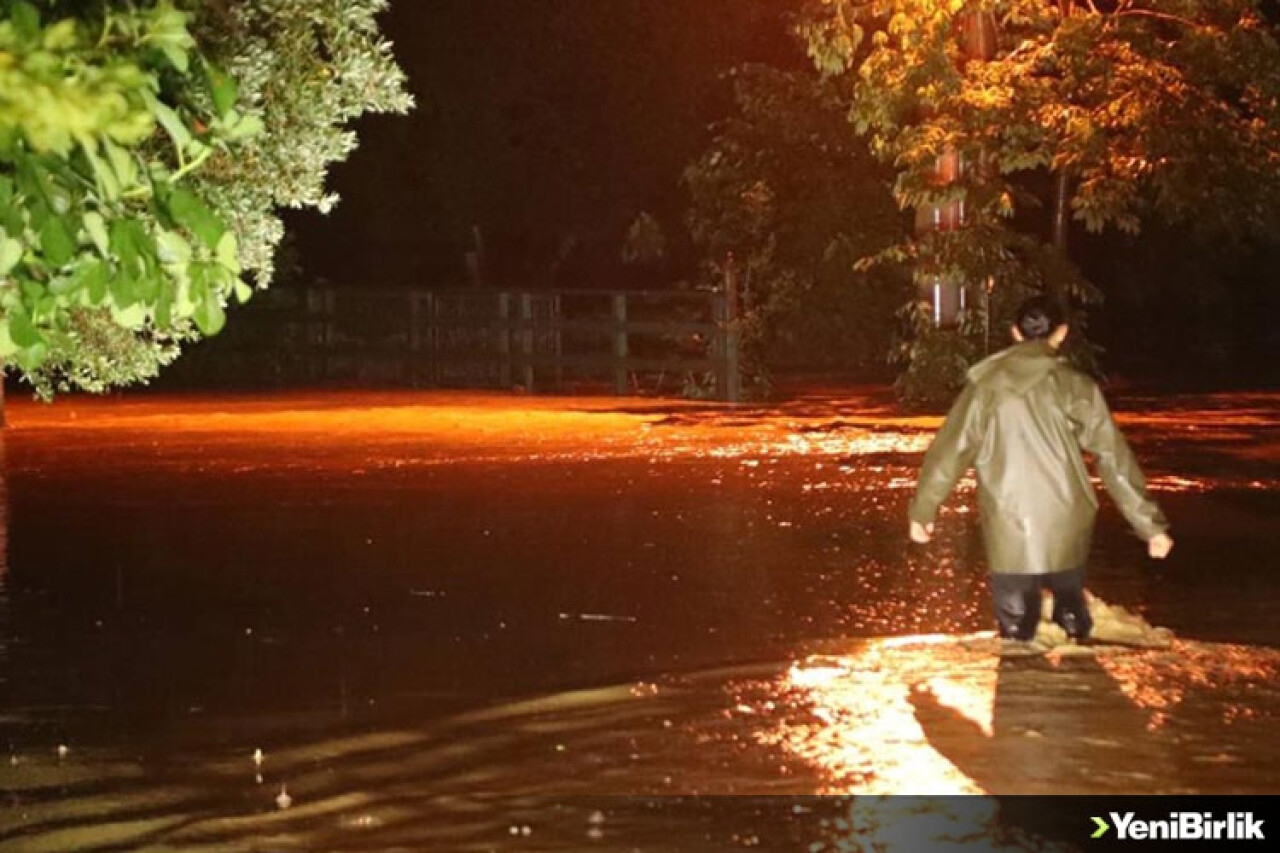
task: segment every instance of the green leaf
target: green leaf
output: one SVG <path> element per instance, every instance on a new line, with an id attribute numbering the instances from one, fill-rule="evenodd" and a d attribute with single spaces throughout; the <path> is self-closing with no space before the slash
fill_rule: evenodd
<path id="1" fill-rule="evenodd" d="M 189 69 L 189 57 L 187 51 L 174 45 L 162 45 L 160 49 L 166 58 L 176 70 L 185 75 Z"/>
<path id="2" fill-rule="evenodd" d="M 43 338 L 24 311 L 14 311 L 9 316 L 9 330 L 14 343 L 21 348 L 27 348 L 32 347 L 42 342 Z"/>
<path id="3" fill-rule="evenodd" d="M 171 295 L 166 292 L 158 299 L 154 314 L 155 324 L 161 329 L 167 329 L 172 325 L 173 319 L 173 299 Z"/>
<path id="4" fill-rule="evenodd" d="M 92 241 L 103 257 L 108 257 L 110 253 L 110 241 L 104 219 L 97 211 L 89 211 L 83 215 L 83 224 Z"/>
<path id="5" fill-rule="evenodd" d="M 212 148 L 201 140 L 194 137 L 187 147 L 186 152 L 189 158 L 195 159 L 206 155 Z"/>
<path id="6" fill-rule="evenodd" d="M 128 329 L 138 329 L 144 324 L 147 318 L 146 309 L 139 303 L 123 308 L 112 306 L 111 311 L 112 317 L 115 323 Z"/>
<path id="7" fill-rule="evenodd" d="M 153 304 L 162 290 L 168 277 L 162 273 L 146 273 L 134 281 L 134 294 L 138 302 L 147 305 Z"/>
<path id="8" fill-rule="evenodd" d="M 6 176 L 0 175 L 0 227 L 7 231 L 11 235 L 22 234 L 27 226 L 27 219 L 25 215 L 26 205 L 20 203 L 15 191 L 13 181 Z"/>
<path id="9" fill-rule="evenodd" d="M 245 304 L 254 296 L 254 289 L 243 280 L 237 279 L 234 285 L 234 292 L 240 304 Z"/>
<path id="10" fill-rule="evenodd" d="M 75 292 L 80 288 L 83 282 L 83 272 L 85 268 L 82 266 L 77 268 L 73 274 L 55 278 L 50 281 L 48 286 L 49 292 L 55 296 L 62 297 Z"/>
<path id="11" fill-rule="evenodd" d="M 220 239 L 216 248 L 215 255 L 218 263 L 236 276 L 240 275 L 241 269 L 238 254 L 238 243 L 235 233 L 228 230 Z"/>
<path id="12" fill-rule="evenodd" d="M 60 281 L 55 280 L 50 286 L 51 292 L 63 295 L 74 293 L 83 289 L 89 291 L 89 298 L 95 302 L 100 302 L 106 290 L 105 285 L 110 271 L 106 262 L 100 259 L 91 259 L 79 265 L 72 275 Z M 95 289 L 98 298 L 94 301 Z"/>
<path id="13" fill-rule="evenodd" d="M 239 97 L 238 84 L 233 78 L 220 68 L 210 63 L 205 64 L 206 77 L 215 107 L 219 115 L 223 117 L 234 107 Z"/>
<path id="14" fill-rule="evenodd" d="M 177 148 L 181 151 L 192 141 L 193 136 L 190 130 L 175 110 L 162 102 L 155 100 L 152 107 L 157 119 Z"/>
<path id="15" fill-rule="evenodd" d="M 121 270 L 108 281 L 108 287 L 113 307 L 126 308 L 133 305 L 138 301 L 136 284 L 134 278 Z"/>
<path id="16" fill-rule="evenodd" d="M 115 219 L 109 225 L 110 248 L 119 261 L 122 270 L 131 273 L 146 265 L 148 250 L 148 240 L 144 228 L 138 221 L 131 219 Z"/>
<path id="17" fill-rule="evenodd" d="M 32 314 L 34 320 L 45 322 L 52 320 L 58 307 L 58 300 L 56 294 L 51 292 L 40 300 Z"/>
<path id="18" fill-rule="evenodd" d="M 121 191 L 119 180 L 114 170 L 89 146 L 85 144 L 83 151 L 94 173 L 97 186 L 103 200 L 108 201 L 114 201 L 119 198 Z"/>
<path id="19" fill-rule="evenodd" d="M 60 267 L 66 264 L 76 255 L 76 242 L 62 218 L 56 215 L 48 217 L 40 231 L 40 244 L 46 258 L 53 267 Z"/>
<path id="20" fill-rule="evenodd" d="M 137 163 L 132 155 L 122 147 L 107 139 L 105 146 L 109 161 L 122 189 L 129 189 L 138 183 L 139 176 Z"/>
<path id="21" fill-rule="evenodd" d="M 21 207 L 14 205 L 9 205 L 5 206 L 0 206 L 0 228 L 11 234 L 21 234 L 25 229 L 26 224 Z"/>
<path id="22" fill-rule="evenodd" d="M 165 265 L 185 265 L 190 259 L 192 255 L 192 248 L 185 238 L 173 231 L 161 230 L 156 238 L 158 260 Z"/>
<path id="23" fill-rule="evenodd" d="M 0 231 L 0 276 L 8 275 L 22 259 L 24 251 L 23 244 Z"/>
<path id="24" fill-rule="evenodd" d="M 106 263 L 99 262 L 90 266 L 85 278 L 85 286 L 91 305 L 101 305 L 105 302 L 108 292 L 108 285 L 112 271 Z"/>
<path id="25" fill-rule="evenodd" d="M 203 262 L 194 262 L 188 268 L 189 285 L 185 295 L 191 304 L 187 305 L 185 301 L 179 300 L 182 307 L 189 312 L 195 310 L 195 304 L 203 301 L 215 288 L 215 282 L 211 282 L 211 265 Z"/>
<path id="26" fill-rule="evenodd" d="M 226 230 L 225 224 L 194 194 L 182 188 L 176 188 L 170 194 L 167 201 L 168 211 L 175 221 L 190 231 L 206 244 L 209 249 L 215 251 Z"/>
<path id="27" fill-rule="evenodd" d="M 43 41 L 45 49 L 52 51 L 58 51 L 73 47 L 78 43 L 77 20 L 73 18 L 66 18 L 52 25 L 45 31 Z"/>
<path id="28" fill-rule="evenodd" d="M 20 287 L 23 301 L 28 305 L 37 303 L 46 296 L 46 289 L 42 282 L 28 278 L 20 281 Z"/>
<path id="29" fill-rule="evenodd" d="M 264 131 L 265 125 L 262 119 L 256 115 L 245 115 L 230 125 L 227 131 L 228 138 L 235 140 L 242 140 L 259 135 Z"/>
<path id="30" fill-rule="evenodd" d="M 34 41 L 40 36 L 40 18 L 39 13 L 35 6 L 25 0 L 18 0 L 11 5 L 9 16 L 15 30 L 21 39 L 28 41 Z"/>
<path id="31" fill-rule="evenodd" d="M 8 361 L 15 355 L 19 348 L 13 340 L 10 331 L 8 318 L 0 317 L 0 362 Z"/>
<path id="32" fill-rule="evenodd" d="M 15 354 L 14 359 L 22 370 L 29 373 L 37 371 L 48 357 L 48 347 L 41 341 L 29 347 L 21 349 Z"/>
<path id="33" fill-rule="evenodd" d="M 195 43 L 186 26 L 186 15 L 175 8 L 169 0 L 162 0 L 150 13 L 150 27 L 145 40 L 157 48 L 179 72 L 185 74 L 189 67 L 189 50 L 193 48 Z"/>
<path id="34" fill-rule="evenodd" d="M 225 325 L 225 313 L 218 295 L 212 292 L 207 294 L 196 308 L 194 319 L 200 331 L 207 336 L 217 335 Z"/>

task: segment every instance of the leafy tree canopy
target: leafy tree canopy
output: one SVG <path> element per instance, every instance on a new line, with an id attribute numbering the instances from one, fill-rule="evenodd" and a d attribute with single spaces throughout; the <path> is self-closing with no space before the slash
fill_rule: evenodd
<path id="1" fill-rule="evenodd" d="M 148 378 L 177 355 L 180 344 L 220 331 L 230 299 L 247 300 L 254 290 L 243 275 L 264 287 L 270 280 L 272 254 L 283 233 L 275 210 L 281 206 L 329 208 L 334 200 L 323 192 L 325 170 L 355 147 L 345 123 L 366 110 L 404 111 L 411 105 L 400 74 L 373 20 L 384 0 L 253 0 L 237 3 L 106 0 L 95 4 L 0 0 L 0 341 L 0 361 L 12 365 L 43 395 L 74 388 L 95 390 Z"/>
<path id="2" fill-rule="evenodd" d="M 1238 238 L 1273 231 L 1280 219 L 1280 56 L 1274 30 L 1253 0 L 812 0 L 799 27 L 817 69 L 849 92 L 851 121 L 876 156 L 899 172 L 893 190 L 902 208 L 917 208 L 963 198 L 967 225 L 956 231 L 935 232 L 895 247 L 877 258 L 958 275 L 971 282 L 991 282 L 999 293 L 1048 289 L 1086 300 L 1092 289 L 1022 216 L 1046 203 L 1044 173 L 1059 175 L 1069 215 L 1087 230 L 1137 232 L 1147 217 Z M 990 61 L 970 61 L 963 45 L 988 21 L 999 38 Z M 939 155 L 957 151 L 971 166 L 958 180 L 943 185 L 934 177 Z"/>
<path id="3" fill-rule="evenodd" d="M 903 222 L 889 191 L 893 172 L 871 160 L 864 143 L 850 133 L 846 118 L 850 103 L 839 86 L 809 73 L 749 64 L 733 71 L 737 110 L 718 125 L 711 145 L 685 170 L 684 181 L 692 202 L 686 220 L 695 243 L 706 260 L 706 277 L 719 283 L 729 272 L 730 257 L 741 286 L 748 361 L 758 375 L 779 367 L 803 367 L 829 370 L 874 369 L 892 340 L 895 309 L 906 296 L 904 277 L 892 271 L 856 272 L 854 262 L 903 239 Z"/>

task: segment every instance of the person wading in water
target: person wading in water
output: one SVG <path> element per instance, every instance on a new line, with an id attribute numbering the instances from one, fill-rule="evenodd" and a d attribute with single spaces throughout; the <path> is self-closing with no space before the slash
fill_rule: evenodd
<path id="1" fill-rule="evenodd" d="M 909 538 L 921 544 L 930 542 L 939 508 L 967 468 L 975 467 L 993 602 L 1004 651 L 1031 650 L 1041 613 L 1041 589 L 1047 587 L 1053 595 L 1053 618 L 1073 641 L 1087 641 L 1093 626 L 1084 594 L 1085 570 L 1098 504 L 1081 451 L 1091 454 L 1104 485 L 1153 558 L 1164 559 L 1174 547 L 1167 520 L 1147 492 L 1146 481 L 1129 446 L 1115 424 L 1100 389 L 1092 379 L 1070 366 L 1057 352 L 1069 332 L 1061 307 L 1046 297 L 1033 297 L 1019 307 L 1012 332 L 1016 343 L 971 368 L 965 386 L 925 456 L 909 515 Z"/>

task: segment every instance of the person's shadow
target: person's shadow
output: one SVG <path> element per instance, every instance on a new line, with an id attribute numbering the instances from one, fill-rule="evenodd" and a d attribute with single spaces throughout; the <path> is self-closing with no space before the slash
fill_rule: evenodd
<path id="1" fill-rule="evenodd" d="M 999 663 L 990 735 L 968 718 L 941 703 L 928 687 L 916 688 L 911 697 L 916 716 L 931 746 L 990 794 L 1087 794 L 1150 793 L 1168 784 L 1174 761 L 1163 733 L 1148 730 L 1149 713 L 1134 704 L 1093 655 L 1077 655 L 1051 659 L 1043 657 L 1003 658 Z"/>

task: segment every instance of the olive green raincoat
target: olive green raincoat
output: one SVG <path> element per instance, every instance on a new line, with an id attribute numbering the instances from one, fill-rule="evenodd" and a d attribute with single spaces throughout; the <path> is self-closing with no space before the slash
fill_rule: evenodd
<path id="1" fill-rule="evenodd" d="M 1091 453 L 1101 479 L 1138 536 L 1147 541 L 1168 528 L 1166 520 L 1147 492 L 1146 482 L 1130 448 L 1119 431 L 1095 382 L 1066 363 L 1045 340 L 1018 343 L 971 368 L 967 383 L 925 457 L 909 519 L 929 525 L 961 475 L 972 465 L 977 471 L 979 497 L 989 568 L 996 573 L 1043 574 L 1085 567 L 1098 503 L 1080 450 Z"/>

